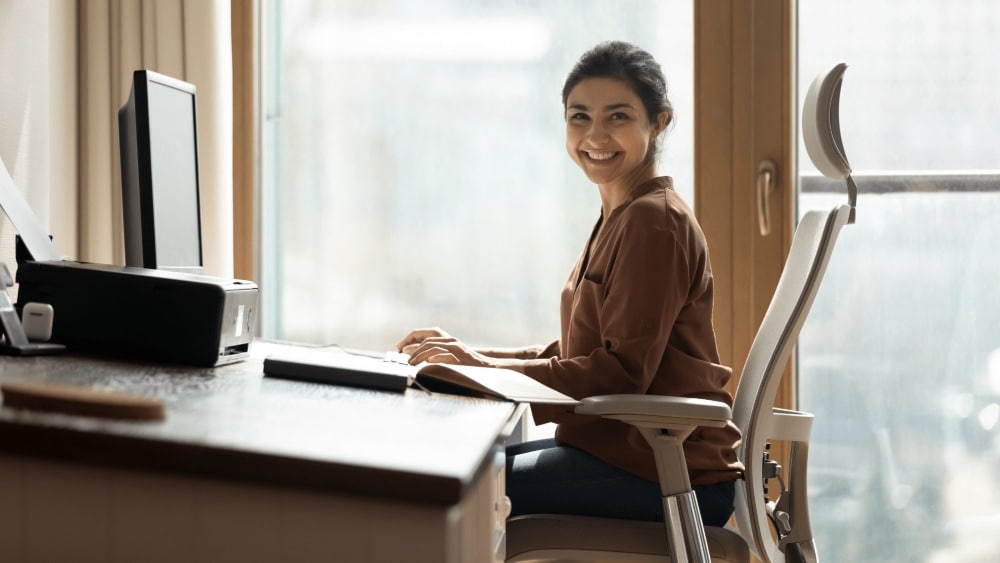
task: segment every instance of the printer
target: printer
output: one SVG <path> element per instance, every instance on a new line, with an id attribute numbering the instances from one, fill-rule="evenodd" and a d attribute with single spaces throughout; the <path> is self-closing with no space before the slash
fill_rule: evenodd
<path id="1" fill-rule="evenodd" d="M 4 164 L 0 160 L 0 205 L 18 233 L 16 250 L 18 294 L 14 307 L 19 315 L 28 303 L 40 303 L 52 306 L 51 341 L 76 351 L 139 359 L 211 367 L 239 361 L 248 357 L 257 315 L 258 287 L 254 282 L 166 270 L 89 263 L 61 259 L 52 241 L 17 188 Z M 18 354 L 51 353 L 55 347 L 36 349 L 12 341 L 23 340 L 23 332 L 20 339 L 7 337 L 1 352 Z M 4 322 L 17 322 L 16 318 L 4 318 Z"/>
<path id="2" fill-rule="evenodd" d="M 19 261 L 16 277 L 19 286 L 16 307 L 20 312 L 27 303 L 44 303 L 53 307 L 51 341 L 65 345 L 72 350 L 139 359 L 210 367 L 235 362 L 248 357 L 256 320 L 258 288 L 254 282 L 161 270 L 97 264 L 64 260 Z"/>

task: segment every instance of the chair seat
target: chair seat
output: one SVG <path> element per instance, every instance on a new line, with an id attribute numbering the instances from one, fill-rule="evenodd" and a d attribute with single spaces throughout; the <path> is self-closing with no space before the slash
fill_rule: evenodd
<path id="1" fill-rule="evenodd" d="M 541 514 L 515 517 L 507 520 L 507 563 L 520 563 L 551 561 L 591 561 L 666 562 L 670 561 L 664 523 L 578 516 Z M 725 528 L 707 527 L 705 529 L 712 561 L 745 562 L 750 560 L 748 545 L 736 532 Z"/>

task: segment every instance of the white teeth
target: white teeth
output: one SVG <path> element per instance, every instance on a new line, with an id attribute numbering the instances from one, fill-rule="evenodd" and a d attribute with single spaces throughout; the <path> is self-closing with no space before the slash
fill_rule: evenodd
<path id="1" fill-rule="evenodd" d="M 601 161 L 610 159 L 614 157 L 617 153 L 613 152 L 597 152 L 585 151 L 588 156 L 592 159 Z"/>

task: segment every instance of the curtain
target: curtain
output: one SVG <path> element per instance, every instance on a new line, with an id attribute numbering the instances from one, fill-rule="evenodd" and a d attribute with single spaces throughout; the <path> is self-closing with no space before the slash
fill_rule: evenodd
<path id="1" fill-rule="evenodd" d="M 80 211 L 79 254 L 82 261 L 124 265 L 124 252 L 117 121 L 117 112 L 128 96 L 134 69 L 152 70 L 194 84 L 197 90 L 200 196 L 205 274 L 231 278 L 233 270 L 232 140 L 232 79 L 229 0 L 89 0 L 79 3 L 80 93 Z"/>

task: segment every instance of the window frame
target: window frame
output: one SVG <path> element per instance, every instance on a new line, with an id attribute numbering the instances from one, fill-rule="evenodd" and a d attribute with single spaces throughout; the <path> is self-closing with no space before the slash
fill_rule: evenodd
<path id="1" fill-rule="evenodd" d="M 255 219 L 258 213 L 256 202 L 260 184 L 257 157 L 259 153 L 260 128 L 258 121 L 260 70 L 258 23 L 260 6 L 260 0 L 231 0 L 231 25 L 233 84 L 233 236 L 234 276 L 239 279 L 255 280 L 260 279 L 257 272 L 258 232 Z"/>
<path id="2" fill-rule="evenodd" d="M 794 223 L 796 168 L 795 48 L 796 2 L 792 0 L 731 0 L 724 2 L 697 2 L 695 8 L 695 209 L 709 242 L 716 285 L 715 324 L 722 362 L 735 371 L 730 391 L 735 391 L 740 371 L 768 306 L 790 246 Z M 758 226 L 756 184 L 759 164 L 767 159 L 774 163 L 777 174 L 774 195 L 770 200 L 771 234 L 762 235 Z M 778 392 L 778 406 L 794 407 L 794 389 L 790 366 Z"/>

